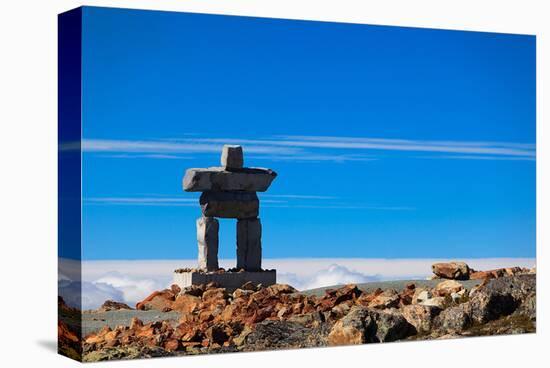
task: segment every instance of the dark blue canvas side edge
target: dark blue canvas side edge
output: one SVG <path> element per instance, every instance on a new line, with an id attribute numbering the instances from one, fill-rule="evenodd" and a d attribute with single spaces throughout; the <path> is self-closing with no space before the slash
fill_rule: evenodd
<path id="1" fill-rule="evenodd" d="M 58 15 L 58 274 L 58 353 L 79 361 L 82 361 L 82 334 L 81 311 L 82 301 L 81 252 L 81 148 L 82 50 L 82 7 Z"/>

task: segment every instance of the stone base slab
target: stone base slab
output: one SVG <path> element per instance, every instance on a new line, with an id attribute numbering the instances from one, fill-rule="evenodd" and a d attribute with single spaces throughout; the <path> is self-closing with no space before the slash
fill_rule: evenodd
<path id="1" fill-rule="evenodd" d="M 174 272 L 173 283 L 183 288 L 193 285 L 207 284 L 214 281 L 222 287 L 232 291 L 240 287 L 247 282 L 251 282 L 255 284 L 261 284 L 264 286 L 268 286 L 276 284 L 276 270 L 267 270 L 269 271 L 253 272 L 248 271 L 242 272 L 206 273 L 202 272 Z"/>

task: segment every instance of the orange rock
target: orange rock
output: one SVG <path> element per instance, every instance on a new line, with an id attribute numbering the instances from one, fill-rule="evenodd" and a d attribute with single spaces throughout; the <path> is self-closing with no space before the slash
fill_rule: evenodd
<path id="1" fill-rule="evenodd" d="M 283 294 L 294 293 L 298 291 L 293 287 L 287 284 L 275 284 L 266 288 L 268 291 L 270 295 L 278 295 Z"/>
<path id="2" fill-rule="evenodd" d="M 105 334 L 104 338 L 105 342 L 109 343 L 110 341 L 115 340 L 118 336 L 120 332 L 120 331 L 115 329 L 115 330 L 109 332 Z"/>
<path id="3" fill-rule="evenodd" d="M 180 344 L 179 340 L 175 339 L 170 339 L 165 342 L 163 348 L 169 351 L 175 351 L 179 349 L 180 348 Z"/>
<path id="4" fill-rule="evenodd" d="M 446 280 L 437 284 L 435 288 L 433 290 L 433 294 L 437 296 L 441 296 L 442 297 L 450 295 L 453 293 L 456 293 L 465 288 L 463 286 L 460 282 L 453 280 Z"/>
<path id="5" fill-rule="evenodd" d="M 407 284 L 405 288 L 399 293 L 400 305 L 404 306 L 412 304 L 412 302 L 416 289 L 416 287 L 414 283 L 409 283 L 411 284 Z"/>
<path id="6" fill-rule="evenodd" d="M 130 329 L 135 330 L 140 328 L 143 327 L 143 322 L 139 319 L 137 317 L 133 317 L 131 320 L 130 325 Z"/>
<path id="7" fill-rule="evenodd" d="M 172 284 L 170 287 L 171 290 L 173 294 L 177 296 L 181 291 L 181 288 L 176 284 Z"/>
<path id="8" fill-rule="evenodd" d="M 105 342 L 105 337 L 110 331 L 111 333 L 111 328 L 108 326 L 104 326 L 101 330 L 94 334 L 92 334 L 88 335 L 85 339 L 85 343 L 90 344 L 100 344 Z"/>
<path id="9" fill-rule="evenodd" d="M 136 304 L 136 309 L 141 310 L 149 310 L 153 309 L 161 311 L 166 308 L 171 308 L 172 304 L 175 299 L 175 293 L 170 289 L 165 289 L 161 291 L 155 291 L 142 301 Z"/>
<path id="10" fill-rule="evenodd" d="M 483 271 L 476 271 L 471 273 L 470 275 L 470 279 L 488 279 L 497 278 L 505 276 L 509 275 L 508 274 L 507 270 L 503 268 L 491 270 Z M 509 272 L 514 272 L 511 268 Z"/>
<path id="11" fill-rule="evenodd" d="M 396 291 L 392 289 L 387 289 L 373 298 L 372 300 L 368 305 L 369 307 L 379 309 L 397 307 L 399 303 L 400 298 Z"/>
<path id="12" fill-rule="evenodd" d="M 466 263 L 462 262 L 444 262 L 440 263 L 436 263 L 432 265 L 432 270 L 434 274 L 440 277 L 448 279 L 465 280 L 469 278 L 470 268 Z"/>
<path id="13" fill-rule="evenodd" d="M 149 338 L 154 336 L 154 330 L 152 326 L 148 324 L 148 325 L 143 326 L 137 333 L 136 331 L 136 336 L 140 338 Z"/>
<path id="14" fill-rule="evenodd" d="M 211 311 L 207 310 L 204 310 L 199 313 L 199 320 L 200 322 L 204 322 L 209 321 L 213 319 L 213 315 L 212 315 Z"/>
<path id="15" fill-rule="evenodd" d="M 200 339 L 201 334 L 198 328 L 193 326 L 190 326 L 186 332 L 181 338 L 182 342 L 198 342 Z"/>
<path id="16" fill-rule="evenodd" d="M 79 342 L 79 339 L 77 335 L 72 331 L 70 329 L 65 323 L 59 320 L 58 323 L 58 339 L 61 340 L 65 339 L 75 343 Z"/>

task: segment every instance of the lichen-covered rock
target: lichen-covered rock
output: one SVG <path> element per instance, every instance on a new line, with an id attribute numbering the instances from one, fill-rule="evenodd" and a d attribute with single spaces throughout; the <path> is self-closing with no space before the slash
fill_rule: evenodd
<path id="1" fill-rule="evenodd" d="M 537 320 L 536 319 L 536 296 L 534 293 L 527 296 L 526 296 L 518 308 L 514 313 L 515 314 L 522 315 L 528 318 L 533 321 Z"/>
<path id="2" fill-rule="evenodd" d="M 512 313 L 531 295 L 535 295 L 536 281 L 536 276 L 529 274 L 512 277 L 503 277 L 490 280 L 487 284 L 477 290 L 472 296 L 469 302 L 472 308 L 472 317 L 475 322 L 484 323 Z"/>
<path id="3" fill-rule="evenodd" d="M 389 342 L 403 339 L 416 333 L 415 328 L 405 319 L 401 313 L 396 310 L 376 310 L 371 312 L 371 317 L 374 319 L 376 328 L 374 340 L 376 342 Z"/>
<path id="4" fill-rule="evenodd" d="M 372 318 L 371 318 L 369 309 L 359 306 L 354 306 L 345 317 L 335 323 L 328 336 L 328 343 L 333 346 L 342 345 L 363 344 L 368 342 L 372 342 L 372 338 L 376 330 L 376 327 Z"/>
<path id="5" fill-rule="evenodd" d="M 452 307 L 446 309 L 441 312 L 436 320 L 436 323 L 440 329 L 442 329 L 445 333 L 449 333 L 457 331 L 459 332 L 464 330 L 472 324 L 471 311 L 471 307 L 469 303 L 465 303 L 460 305 Z"/>
<path id="6" fill-rule="evenodd" d="M 328 343 L 331 345 L 345 345 L 378 342 L 388 342 L 403 339 L 415 333 L 414 327 L 404 318 L 402 314 L 394 310 L 377 310 L 360 306 L 354 306 L 346 316 L 335 323 L 328 337 Z"/>
<path id="7" fill-rule="evenodd" d="M 89 352 L 83 356 L 83 362 L 92 362 L 112 360 L 129 359 L 160 357 L 162 357 L 174 355 L 169 351 L 160 347 L 150 346 L 129 346 L 127 347 L 113 347 Z"/>
<path id="8" fill-rule="evenodd" d="M 437 307 L 433 306 L 427 306 L 416 304 L 411 305 L 407 305 L 402 308 L 402 314 L 405 319 L 416 329 L 417 333 L 427 333 L 431 331 L 435 317 L 440 313 L 441 309 Z"/>
<path id="9" fill-rule="evenodd" d="M 253 351 L 275 349 L 314 347 L 326 345 L 326 341 L 327 329 L 322 326 L 318 327 L 309 327 L 300 323 L 289 321 L 278 321 L 271 320 L 264 321 L 256 325 L 246 336 L 241 345 L 241 350 L 246 351 Z"/>

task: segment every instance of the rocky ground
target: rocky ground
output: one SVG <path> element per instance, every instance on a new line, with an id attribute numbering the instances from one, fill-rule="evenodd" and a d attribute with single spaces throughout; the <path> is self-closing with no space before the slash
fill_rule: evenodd
<path id="1" fill-rule="evenodd" d="M 213 284 L 189 287 L 181 291 L 177 286 L 154 293 L 136 305 L 136 310 L 110 302 L 99 311 L 84 314 L 83 319 L 100 319 L 108 313 L 125 315 L 119 323 L 104 324 L 99 330 L 93 329 L 84 332 L 81 347 L 84 361 L 90 361 L 215 353 L 358 344 L 407 340 L 441 339 L 460 337 L 535 332 L 536 318 L 536 277 L 534 270 L 508 269 L 501 272 L 483 271 L 487 277 L 474 280 L 466 280 L 473 271 L 458 264 L 445 264 L 448 278 L 443 278 L 439 268 L 433 268 L 438 280 L 386 284 L 394 287 L 345 285 L 339 288 L 300 292 L 288 285 L 277 284 L 269 287 L 247 284 L 231 293 Z M 59 325 L 60 339 L 79 351 L 78 333 L 71 333 L 70 324 Z M 139 318 L 140 314 L 154 319 Z"/>

